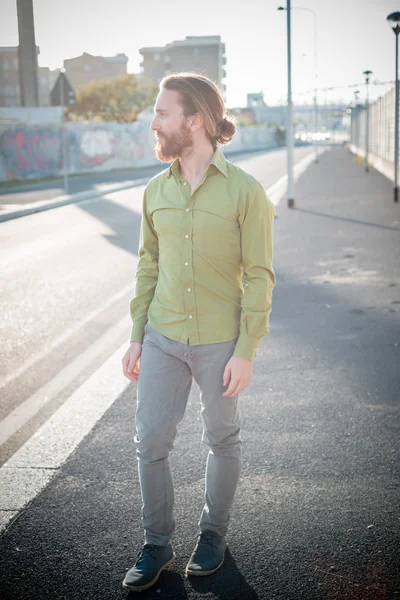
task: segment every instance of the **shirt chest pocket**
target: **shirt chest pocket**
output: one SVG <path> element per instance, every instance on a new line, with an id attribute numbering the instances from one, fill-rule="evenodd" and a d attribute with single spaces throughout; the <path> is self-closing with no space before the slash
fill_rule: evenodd
<path id="1" fill-rule="evenodd" d="M 156 233 L 160 237 L 171 235 L 171 234 L 175 236 L 181 225 L 181 211 L 177 210 L 178 209 L 167 207 L 169 208 L 160 208 L 153 211 L 152 215 L 152 219 Z"/>
<path id="2" fill-rule="evenodd" d="M 204 210 L 194 209 L 194 233 L 197 235 L 223 235 L 240 231 L 239 224 L 235 217 L 230 217 L 222 216 L 216 213 Z"/>
<path id="3" fill-rule="evenodd" d="M 234 218 L 228 218 L 204 211 L 195 211 L 194 216 L 193 240 L 198 249 L 212 261 L 216 259 L 226 262 L 240 260 L 240 229 L 238 221 Z"/>

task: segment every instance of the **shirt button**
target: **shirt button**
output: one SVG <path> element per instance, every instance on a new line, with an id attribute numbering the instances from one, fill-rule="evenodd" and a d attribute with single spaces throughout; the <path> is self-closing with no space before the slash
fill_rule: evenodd
<path id="1" fill-rule="evenodd" d="M 190 292 L 191 292 L 191 288 L 188 288 L 187 291 Z"/>
<path id="2" fill-rule="evenodd" d="M 188 207 L 186 210 L 185 208 L 186 212 L 187 212 L 191 211 L 190 210 Z"/>
<path id="3" fill-rule="evenodd" d="M 192 319 L 193 318 L 192 315 L 189 315 L 189 319 Z"/>
<path id="4" fill-rule="evenodd" d="M 189 263 L 187 262 L 185 262 L 185 266 L 188 266 Z"/>
<path id="5" fill-rule="evenodd" d="M 186 233 L 185 238 L 187 239 L 189 237 Z"/>
<path id="6" fill-rule="evenodd" d="M 184 182 L 184 185 L 187 185 L 187 182 Z"/>

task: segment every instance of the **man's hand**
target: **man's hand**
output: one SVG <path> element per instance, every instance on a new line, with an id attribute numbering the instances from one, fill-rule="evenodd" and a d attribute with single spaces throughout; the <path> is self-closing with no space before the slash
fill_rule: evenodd
<path id="1" fill-rule="evenodd" d="M 142 350 L 142 344 L 137 342 L 131 342 L 129 347 L 127 351 L 122 360 L 123 369 L 123 373 L 125 377 L 132 381 L 138 381 L 140 358 Z"/>
<path id="2" fill-rule="evenodd" d="M 223 396 L 230 397 L 237 395 L 249 385 L 252 374 L 252 361 L 239 357 L 233 356 L 226 365 L 223 377 L 223 385 L 225 386 L 230 385 L 223 395 Z"/>

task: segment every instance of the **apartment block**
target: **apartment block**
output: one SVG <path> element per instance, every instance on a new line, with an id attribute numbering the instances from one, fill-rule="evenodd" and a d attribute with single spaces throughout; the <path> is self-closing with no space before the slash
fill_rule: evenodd
<path id="1" fill-rule="evenodd" d="M 20 86 L 19 59 L 19 52 L 18 47 L 0 47 L 0 107 L 18 107 L 22 106 Z M 40 106 L 50 106 L 50 92 L 59 74 L 60 69 L 52 70 L 47 67 L 38 67 L 39 105 Z M 39 54 L 39 47 L 36 47 L 37 54 Z"/>
<path id="2" fill-rule="evenodd" d="M 223 93 L 226 89 L 224 81 L 226 74 L 224 67 L 226 63 L 225 46 L 221 41 L 220 36 L 187 36 L 184 40 L 172 42 L 163 47 L 151 47 L 141 48 L 139 51 L 143 58 L 140 64 L 143 76 L 156 84 L 167 74 L 184 71 L 194 71 L 206 75 L 216 83 Z"/>
<path id="3" fill-rule="evenodd" d="M 85 52 L 81 56 L 64 60 L 64 67 L 68 78 L 72 86 L 76 89 L 80 86 L 95 80 L 104 79 L 108 79 L 122 76 L 127 74 L 127 68 L 128 58 L 125 54 L 120 53 L 112 57 L 95 56 Z"/>
<path id="4" fill-rule="evenodd" d="M 0 106 L 5 107 L 13 107 L 21 105 L 20 83 L 19 76 L 19 62 L 18 47 L 0 47 Z"/>

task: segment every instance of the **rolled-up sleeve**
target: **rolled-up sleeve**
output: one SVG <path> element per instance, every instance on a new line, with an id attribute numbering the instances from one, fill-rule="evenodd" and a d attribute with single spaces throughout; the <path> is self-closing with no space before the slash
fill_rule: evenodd
<path id="1" fill-rule="evenodd" d="M 158 238 L 151 219 L 148 213 L 147 198 L 145 190 L 143 200 L 142 215 L 138 255 L 139 257 L 135 278 L 135 290 L 133 299 L 130 302 L 130 313 L 132 321 L 132 327 L 130 341 L 142 342 L 144 334 L 144 328 L 147 322 L 148 316 L 148 309 L 153 298 L 158 278 L 158 258 L 159 254 L 158 245 Z"/>
<path id="2" fill-rule="evenodd" d="M 272 306 L 272 294 L 275 283 L 275 274 L 273 268 L 273 233 L 275 210 L 273 203 L 269 200 L 262 185 L 257 182 L 250 188 L 242 202 L 239 217 L 239 223 L 241 231 L 241 247 L 243 267 L 244 293 L 242 299 L 239 335 L 234 352 L 234 356 L 253 360 L 262 337 L 267 335 L 269 330 L 269 317 Z"/>

